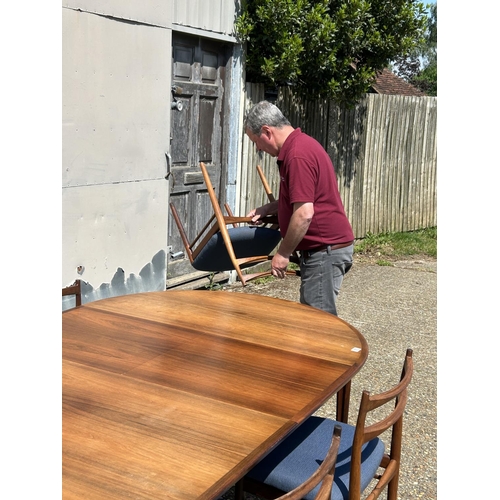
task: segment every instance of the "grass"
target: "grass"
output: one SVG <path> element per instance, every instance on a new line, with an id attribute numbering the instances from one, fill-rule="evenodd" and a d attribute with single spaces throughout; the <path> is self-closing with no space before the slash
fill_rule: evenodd
<path id="1" fill-rule="evenodd" d="M 437 227 L 433 227 L 415 231 L 395 233 L 385 233 L 374 235 L 369 233 L 366 237 L 359 242 L 355 244 L 354 253 L 360 255 L 370 255 L 380 257 L 387 262 L 387 258 L 401 258 L 418 256 L 422 257 L 437 258 Z"/>

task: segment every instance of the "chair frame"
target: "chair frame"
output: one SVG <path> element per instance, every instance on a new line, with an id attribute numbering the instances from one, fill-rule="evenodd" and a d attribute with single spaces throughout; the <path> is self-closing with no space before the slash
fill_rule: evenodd
<path id="1" fill-rule="evenodd" d="M 180 218 L 174 204 L 171 202 L 170 207 L 188 257 L 192 265 L 197 256 L 214 234 L 220 231 L 233 266 L 243 286 L 249 281 L 261 276 L 270 275 L 271 271 L 260 272 L 249 274 L 243 274 L 242 270 L 242 266 L 250 264 L 256 264 L 267 261 L 272 259 L 272 255 L 259 255 L 243 258 L 238 258 L 235 254 L 227 227 L 229 224 L 236 228 L 239 224 L 252 222 L 251 217 L 242 217 L 233 215 L 227 202 L 224 207 L 228 215 L 224 215 L 221 209 L 214 190 L 206 165 L 200 161 L 200 166 L 214 213 L 199 233 L 191 242 L 189 240 L 183 226 Z M 266 217 L 263 222 L 266 224 L 272 224 L 276 223 L 276 217 Z"/>
<path id="2" fill-rule="evenodd" d="M 257 165 L 256 169 L 257 169 L 260 179 L 264 187 L 267 196 L 269 201 L 272 202 L 276 201 L 276 198 L 275 198 L 269 185 L 266 177 L 261 166 Z"/>
<path id="3" fill-rule="evenodd" d="M 349 484 L 350 499 L 359 499 L 361 495 L 360 487 L 361 475 L 361 449 L 363 444 L 373 439 L 392 427 L 389 453 L 385 453 L 379 467 L 383 469 L 383 473 L 376 476 L 377 483 L 365 500 L 374 500 L 379 497 L 383 490 L 387 487 L 387 500 L 397 500 L 402 444 L 403 417 L 408 399 L 408 388 L 413 375 L 413 349 L 407 349 L 399 384 L 387 391 L 372 396 L 368 391 L 363 391 L 361 399 L 352 450 L 350 485 Z M 366 418 L 369 413 L 394 400 L 395 402 L 394 409 L 383 419 L 366 427 Z"/>
<path id="4" fill-rule="evenodd" d="M 372 488 L 364 500 L 376 500 L 385 489 L 387 489 L 387 500 L 397 500 L 402 444 L 403 416 L 408 399 L 408 388 L 413 375 L 413 349 L 407 349 L 404 363 L 399 383 L 390 390 L 374 395 L 365 390 L 362 394 L 352 446 L 351 464 L 349 490 L 349 500 L 361 500 L 361 458 L 362 446 L 369 441 L 379 436 L 384 432 L 392 428 L 389 452 L 385 452 L 379 467 L 383 471 L 374 476 L 376 484 L 367 488 Z M 244 498 L 243 490 L 269 500 L 275 500 L 285 493 L 274 487 L 245 477 L 237 483 L 235 490 L 235 499 L 240 500 Z M 366 424 L 367 415 L 374 410 L 391 402 L 395 402 L 394 407 L 386 416 L 369 425 Z"/>
<path id="5" fill-rule="evenodd" d="M 273 489 L 278 496 L 274 500 L 300 500 L 320 483 L 322 483 L 314 500 L 329 500 L 331 496 L 331 492 L 334 482 L 335 467 L 341 440 L 341 426 L 335 425 L 331 443 L 326 456 L 316 471 L 305 481 L 294 489 L 284 494 L 279 490 L 266 485 L 266 488 Z M 242 495 L 239 497 L 243 499 L 242 480 L 235 486 L 240 489 L 236 495 Z M 258 486 L 254 493 L 259 494 Z M 244 480 L 246 485 L 248 480 Z"/>
<path id="6" fill-rule="evenodd" d="M 80 306 L 81 304 L 81 280 L 77 279 L 72 285 L 62 288 L 62 296 L 65 297 L 63 296 L 75 295 L 76 302 L 76 306 Z"/>

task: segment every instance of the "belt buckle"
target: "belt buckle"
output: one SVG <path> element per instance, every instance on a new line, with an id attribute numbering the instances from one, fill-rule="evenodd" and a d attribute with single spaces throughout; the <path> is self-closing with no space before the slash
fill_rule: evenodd
<path id="1" fill-rule="evenodd" d="M 326 248 L 319 248 L 315 250 L 314 249 L 310 250 L 306 250 L 302 251 L 302 255 L 304 258 L 308 258 L 312 256 L 314 254 L 320 252 L 326 251 L 329 247 L 328 245 Z"/>

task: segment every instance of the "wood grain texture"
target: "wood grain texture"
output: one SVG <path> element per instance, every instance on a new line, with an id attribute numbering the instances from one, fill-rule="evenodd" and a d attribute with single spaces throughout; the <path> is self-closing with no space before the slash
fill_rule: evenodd
<path id="1" fill-rule="evenodd" d="M 231 486 L 295 427 L 342 387 L 362 367 L 368 352 L 366 342 L 359 332 L 334 316 L 297 303 L 261 296 L 208 291 L 167 291 L 123 296 L 90 303 L 63 313 L 63 498 L 165 498 L 178 499 L 215 498 Z"/>

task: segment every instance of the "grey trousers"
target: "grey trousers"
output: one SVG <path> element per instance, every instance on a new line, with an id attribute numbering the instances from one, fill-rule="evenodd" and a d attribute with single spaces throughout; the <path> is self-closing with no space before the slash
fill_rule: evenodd
<path id="1" fill-rule="evenodd" d="M 301 256 L 300 261 L 301 282 L 300 289 L 300 302 L 328 312 L 337 316 L 336 302 L 344 276 L 352 266 L 353 250 L 353 245 L 333 250 L 328 250 L 314 253 L 305 258 Z"/>

